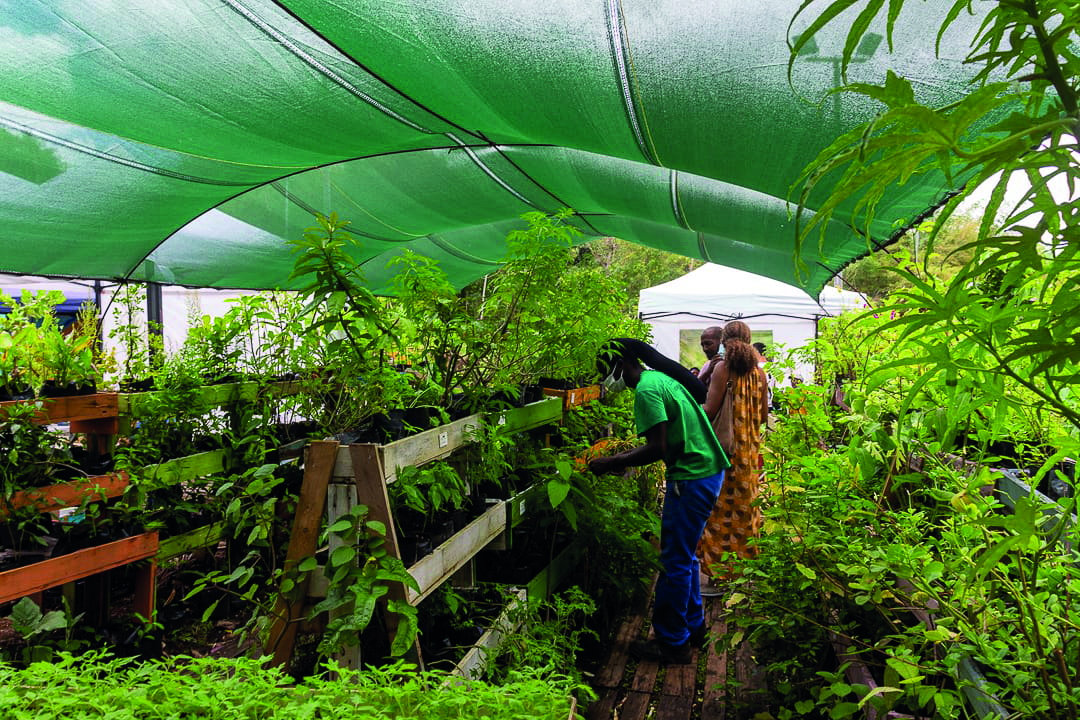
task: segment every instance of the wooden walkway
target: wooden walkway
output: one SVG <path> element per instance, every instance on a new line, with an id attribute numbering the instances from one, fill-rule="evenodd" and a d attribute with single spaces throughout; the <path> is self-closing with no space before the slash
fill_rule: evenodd
<path id="1" fill-rule="evenodd" d="M 695 651 L 690 664 L 661 666 L 654 662 L 638 661 L 628 655 L 628 647 L 633 640 L 646 638 L 650 608 L 641 606 L 626 619 L 616 635 L 605 665 L 595 678 L 593 686 L 598 698 L 586 711 L 586 720 L 715 720 L 748 720 L 764 709 L 762 700 L 763 674 L 755 663 L 749 646 L 744 642 L 735 652 L 717 651 L 714 640 L 704 649 Z M 727 631 L 727 616 L 721 597 L 706 599 L 706 621 L 712 630 L 712 638 L 718 638 Z"/>

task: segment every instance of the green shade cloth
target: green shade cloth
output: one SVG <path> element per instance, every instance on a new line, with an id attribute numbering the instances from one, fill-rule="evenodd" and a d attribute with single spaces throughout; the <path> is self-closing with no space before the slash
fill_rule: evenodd
<path id="1" fill-rule="evenodd" d="M 285 242 L 313 224 L 312 212 L 335 213 L 351 221 L 369 282 L 378 293 L 390 287 L 386 262 L 408 248 L 437 259 L 458 287 L 494 270 L 505 255 L 505 236 L 525 212 L 572 207 L 585 238 L 608 235 L 746 270 L 817 291 L 844 265 L 867 252 L 867 241 L 852 234 L 843 211 L 837 213 L 822 243 L 810 242 L 801 254 L 810 271 L 798 272 L 788 192 L 803 166 L 843 131 L 872 116 L 876 109 L 864 99 L 825 95 L 837 79 L 843 37 L 823 33 L 787 82 L 787 26 L 796 5 L 786 0 L 545 0 L 420 0 L 392 3 L 374 0 L 0 0 L 0 272 L 145 281 L 224 288 L 287 288 L 293 259 Z M 912 79 L 924 102 L 943 105 L 964 93 L 966 40 L 978 18 L 963 17 L 945 39 L 940 59 L 932 55 L 936 27 L 923 4 L 907 4 L 889 55 L 883 43 L 861 49 L 850 70 L 850 80 L 880 81 L 889 67 Z M 951 190 L 940 177 L 926 176 L 894 189 L 882 201 L 875 240 L 883 241 Z"/>

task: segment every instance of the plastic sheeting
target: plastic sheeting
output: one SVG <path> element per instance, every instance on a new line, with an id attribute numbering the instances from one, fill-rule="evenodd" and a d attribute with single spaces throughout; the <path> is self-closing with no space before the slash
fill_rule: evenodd
<path id="1" fill-rule="evenodd" d="M 387 261 L 407 247 L 438 259 L 458 287 L 493 270 L 504 256 L 506 233 L 524 212 L 572 207 L 585 236 L 614 236 L 819 290 L 840 267 L 868 251 L 837 212 L 823 243 L 810 242 L 802 253 L 810 273 L 796 272 L 788 191 L 804 165 L 842 131 L 871 116 L 875 108 L 863 100 L 825 94 L 837 80 L 843 37 L 822 34 L 787 82 L 787 31 L 794 4 L 786 0 L 545 0 L 414 0 L 403 3 L 367 0 L 0 0 L 0 271 L 230 288 L 286 287 L 293 258 L 284 242 L 312 224 L 312 212 L 336 213 L 352 222 L 370 284 L 378 291 L 388 288 Z M 964 16 L 945 38 L 940 59 L 932 54 L 937 26 L 923 3 L 907 3 L 897 26 L 894 55 L 872 42 L 857 53 L 849 78 L 880 80 L 889 67 L 913 79 L 923 100 L 937 105 L 952 101 L 964 90 L 966 38 L 977 19 Z M 882 241 L 950 190 L 940 178 L 920 177 L 885 195 L 876 240 Z"/>

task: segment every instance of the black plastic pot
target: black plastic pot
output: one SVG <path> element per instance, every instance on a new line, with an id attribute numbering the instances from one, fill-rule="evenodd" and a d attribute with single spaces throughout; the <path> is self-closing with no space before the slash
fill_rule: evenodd
<path id="1" fill-rule="evenodd" d="M 13 385 L 5 385 L 0 388 L 0 401 L 24 400 L 33 398 L 34 395 L 33 390 L 29 385 L 19 384 Z"/>
<path id="2" fill-rule="evenodd" d="M 119 381 L 119 388 L 121 392 L 129 393 L 140 392 L 145 392 L 154 389 L 154 382 L 153 378 L 147 378 L 140 380 L 136 380 L 132 378 L 127 378 Z"/>
<path id="3" fill-rule="evenodd" d="M 452 517 L 435 523 L 431 530 L 431 543 L 436 546 L 440 545 L 450 538 L 455 532 L 455 523 Z"/>
<path id="4" fill-rule="evenodd" d="M 424 557 L 428 555 L 434 550 L 431 541 L 427 537 L 416 535 L 403 535 L 398 538 L 398 547 L 402 562 L 408 567 L 411 566 Z"/>
<path id="5" fill-rule="evenodd" d="M 81 383 L 71 382 L 62 385 L 53 380 L 44 382 L 40 390 L 40 396 L 45 397 L 54 398 L 76 396 L 91 394 L 96 392 L 95 382 L 91 381 Z"/>
<path id="6" fill-rule="evenodd" d="M 404 410 L 403 419 L 405 425 L 414 429 L 418 432 L 430 429 L 433 425 L 432 420 L 433 412 L 433 408 L 429 406 L 419 406 L 408 408 Z"/>
<path id="7" fill-rule="evenodd" d="M 525 405 L 537 402 L 544 399 L 543 386 L 537 384 L 532 385 L 527 385 L 523 387 L 522 396 L 522 401 Z"/>
<path id="8" fill-rule="evenodd" d="M 380 442 L 384 444 L 398 440 L 405 436 L 405 413 L 404 409 L 392 409 L 384 413 L 375 414 L 372 418 L 372 422 L 374 427 L 379 434 L 380 438 Z"/>

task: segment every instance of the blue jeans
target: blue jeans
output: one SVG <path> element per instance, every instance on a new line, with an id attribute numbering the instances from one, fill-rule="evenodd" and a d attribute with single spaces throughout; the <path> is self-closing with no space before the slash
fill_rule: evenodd
<path id="1" fill-rule="evenodd" d="M 679 482 L 676 493 L 676 483 L 668 481 L 661 521 L 661 539 L 660 558 L 662 566 L 655 593 L 652 625 L 658 640 L 671 645 L 683 645 L 691 634 L 704 626 L 704 617 L 699 582 L 699 565 L 696 556 L 696 549 L 723 483 L 724 471 L 716 475 L 702 479 Z"/>

